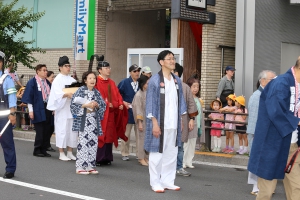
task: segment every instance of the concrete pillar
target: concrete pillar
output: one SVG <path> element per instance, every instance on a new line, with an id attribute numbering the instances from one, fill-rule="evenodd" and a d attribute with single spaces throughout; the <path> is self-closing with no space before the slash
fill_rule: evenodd
<path id="1" fill-rule="evenodd" d="M 178 19 L 171 19 L 171 40 L 170 47 L 173 48 L 177 48 L 178 46 L 178 32 L 179 34 L 178 25 Z"/>
<path id="2" fill-rule="evenodd" d="M 253 80 L 255 80 L 253 76 L 254 72 L 254 47 L 255 25 L 255 0 L 237 0 L 236 9 L 236 44 L 235 65 L 236 69 L 235 76 L 235 91 L 236 95 L 244 95 L 247 101 L 253 92 Z"/>

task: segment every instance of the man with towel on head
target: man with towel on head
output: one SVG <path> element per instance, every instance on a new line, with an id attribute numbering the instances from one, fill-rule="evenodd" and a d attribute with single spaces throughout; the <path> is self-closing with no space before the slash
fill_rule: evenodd
<path id="1" fill-rule="evenodd" d="M 53 82 L 48 102 L 47 109 L 50 110 L 55 111 L 55 117 L 54 121 L 55 127 L 56 145 L 59 149 L 59 159 L 63 161 L 76 160 L 76 158 L 72 152 L 72 148 L 77 148 L 77 133 L 72 131 L 73 117 L 70 111 L 70 106 L 71 100 L 73 93 L 66 93 L 62 90 L 66 87 L 77 81 L 69 75 L 71 66 L 67 55 L 59 58 L 58 64 L 60 73 L 56 77 Z M 64 148 L 67 148 L 67 157 L 64 152 Z"/>

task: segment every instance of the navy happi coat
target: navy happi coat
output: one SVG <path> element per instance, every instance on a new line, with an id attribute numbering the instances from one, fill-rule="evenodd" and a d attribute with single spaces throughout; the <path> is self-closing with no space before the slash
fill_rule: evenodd
<path id="1" fill-rule="evenodd" d="M 260 97 L 258 116 L 253 143 L 251 151 L 251 154 L 248 165 L 248 170 L 259 177 L 267 180 L 278 179 L 283 179 L 285 174 L 284 170 L 286 166 L 291 142 L 292 133 L 297 127 L 300 118 L 294 116 L 293 106 L 291 100 L 291 91 L 295 85 L 295 81 L 291 69 L 286 72 L 286 73 L 279 76 L 268 84 L 264 89 Z"/>

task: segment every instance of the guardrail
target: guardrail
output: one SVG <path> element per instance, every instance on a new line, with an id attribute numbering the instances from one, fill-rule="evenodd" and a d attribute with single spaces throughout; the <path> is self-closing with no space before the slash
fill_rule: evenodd
<path id="1" fill-rule="evenodd" d="M 211 138 L 210 131 L 211 129 L 218 130 L 231 131 L 236 132 L 236 129 L 231 129 L 221 128 L 211 127 L 211 121 L 216 121 L 224 123 L 228 123 L 241 124 L 247 125 L 248 124 L 247 122 L 243 122 L 227 120 L 214 120 L 209 118 L 208 115 L 212 113 L 220 113 L 220 112 L 212 110 L 203 110 L 203 112 L 205 115 L 204 122 L 205 120 L 205 142 L 209 150 L 211 151 Z M 224 119 L 226 114 L 243 115 L 249 116 L 248 115 L 247 113 L 238 113 L 226 112 L 222 112 L 223 115 L 224 113 Z M 246 134 L 246 131 L 242 130 L 238 130 L 238 132 L 245 132 Z"/>

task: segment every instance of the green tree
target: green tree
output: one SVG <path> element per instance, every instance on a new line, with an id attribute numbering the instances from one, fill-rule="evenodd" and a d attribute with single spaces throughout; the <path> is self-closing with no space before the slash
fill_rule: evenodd
<path id="1" fill-rule="evenodd" d="M 17 69 L 17 63 L 21 63 L 25 66 L 29 68 L 33 69 L 32 63 L 37 62 L 37 61 L 32 55 L 33 51 L 34 52 L 46 53 L 40 48 L 34 48 L 29 46 L 34 43 L 34 40 L 30 41 L 24 41 L 24 37 L 16 38 L 16 35 L 20 33 L 25 33 L 25 28 L 33 29 L 32 24 L 40 19 L 46 12 L 33 13 L 33 9 L 29 10 L 23 6 L 15 10 L 14 7 L 19 0 L 14 0 L 8 4 L 4 4 L 0 0 L 0 50 L 4 52 L 6 56 L 5 57 L 5 66 L 9 63 L 14 63 L 15 67 L 14 69 Z"/>

